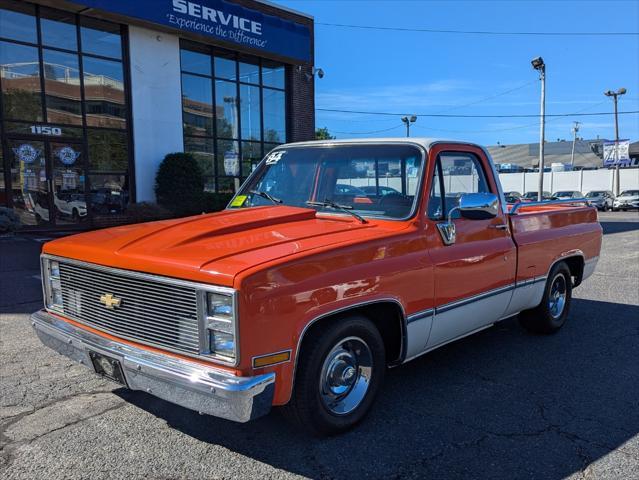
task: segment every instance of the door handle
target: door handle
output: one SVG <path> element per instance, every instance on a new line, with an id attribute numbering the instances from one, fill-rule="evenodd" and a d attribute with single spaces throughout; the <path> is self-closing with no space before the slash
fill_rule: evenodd
<path id="1" fill-rule="evenodd" d="M 499 224 L 495 225 L 489 225 L 489 228 L 493 229 L 502 230 L 507 230 L 508 228 L 508 224 Z"/>

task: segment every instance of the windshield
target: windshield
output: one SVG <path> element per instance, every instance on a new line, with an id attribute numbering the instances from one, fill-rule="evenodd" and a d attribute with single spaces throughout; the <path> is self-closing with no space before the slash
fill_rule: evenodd
<path id="1" fill-rule="evenodd" d="M 334 144 L 303 147 L 285 147 L 269 153 L 256 172 L 242 187 L 230 204 L 230 208 L 244 208 L 267 205 L 285 205 L 315 209 L 342 215 L 347 214 L 344 209 L 364 217 L 374 217 L 398 219 L 407 218 L 413 210 L 422 169 L 422 151 L 415 146 L 402 144 L 392 145 L 344 145 Z M 309 205 L 308 202 L 320 202 L 326 205 Z"/>
<path id="2" fill-rule="evenodd" d="M 586 198 L 596 198 L 600 197 L 604 195 L 604 192 L 591 191 L 593 192 L 589 192 L 586 196 Z"/>
<path id="3" fill-rule="evenodd" d="M 639 190 L 629 190 L 621 193 L 620 196 L 639 196 Z"/>
<path id="4" fill-rule="evenodd" d="M 566 197 L 573 196 L 573 192 L 571 191 L 561 191 L 555 193 L 555 196 L 560 197 Z"/>

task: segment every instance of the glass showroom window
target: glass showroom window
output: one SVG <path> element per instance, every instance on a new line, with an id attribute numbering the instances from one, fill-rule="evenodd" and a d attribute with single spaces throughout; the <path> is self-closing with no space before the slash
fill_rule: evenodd
<path id="1" fill-rule="evenodd" d="M 220 192 L 235 191 L 265 154 L 276 146 L 286 141 L 286 106 L 285 69 L 284 65 L 262 59 L 240 55 L 189 42 L 183 42 L 181 50 L 183 121 L 185 150 L 195 156 L 206 176 L 206 190 Z"/>
<path id="2" fill-rule="evenodd" d="M 72 197 L 76 209 L 74 222 L 95 221 L 123 212 L 129 199 L 130 139 L 124 57 L 124 27 L 111 23 L 20 1 L 0 0 L 0 85 L 2 93 L 2 110 L 1 114 L 3 142 L 7 147 L 1 169 L 10 170 L 11 186 L 4 185 L 6 191 L 12 190 L 10 202 L 22 218 L 28 218 L 28 211 L 39 208 L 45 212 L 38 216 L 50 225 L 71 222 L 72 213 L 64 214 Z M 24 180 L 37 168 L 41 172 L 51 172 L 53 192 L 48 192 L 46 179 L 30 183 Z M 23 152 L 32 152 L 35 160 L 29 163 Z M 38 204 L 33 198 L 42 198 Z"/>

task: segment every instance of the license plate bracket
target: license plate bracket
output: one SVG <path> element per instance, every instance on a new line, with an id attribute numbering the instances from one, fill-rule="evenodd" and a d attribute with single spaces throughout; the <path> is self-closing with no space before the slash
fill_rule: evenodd
<path id="1" fill-rule="evenodd" d="M 89 350 L 88 353 L 96 373 L 106 378 L 125 386 L 127 385 L 121 364 L 119 360 L 103 354 Z"/>

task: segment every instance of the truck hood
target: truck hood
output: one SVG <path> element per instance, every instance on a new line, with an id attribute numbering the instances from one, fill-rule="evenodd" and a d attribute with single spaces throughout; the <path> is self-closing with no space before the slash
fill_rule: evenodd
<path id="1" fill-rule="evenodd" d="M 374 235 L 376 223 L 362 224 L 353 218 L 341 216 L 316 216 L 316 210 L 284 206 L 267 206 L 248 209 L 226 210 L 221 212 L 171 220 L 117 227 L 94 231 L 63 238 L 45 244 L 43 253 L 112 267 L 228 286 L 232 286 L 235 276 L 243 270 L 268 262 L 303 252 L 368 236 L 364 231 Z"/>

